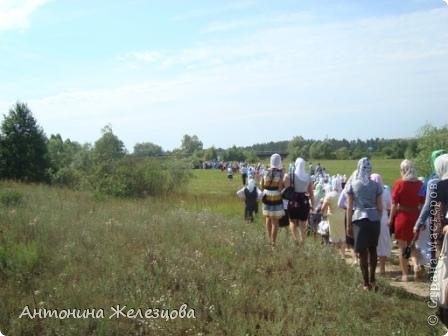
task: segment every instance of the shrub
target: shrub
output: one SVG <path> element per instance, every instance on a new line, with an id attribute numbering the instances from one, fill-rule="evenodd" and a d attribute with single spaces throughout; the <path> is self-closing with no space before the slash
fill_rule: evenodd
<path id="1" fill-rule="evenodd" d="M 102 163 L 94 167 L 93 172 L 89 179 L 91 188 L 96 194 L 123 197 L 143 197 L 149 195 L 153 196 L 160 195 L 165 195 L 169 192 L 180 189 L 188 181 L 190 174 L 189 170 L 184 162 L 180 161 L 171 161 L 165 163 L 161 161 L 150 159 L 141 159 L 128 157 L 117 161 Z"/>
<path id="2" fill-rule="evenodd" d="M 50 173 L 51 181 L 52 184 L 62 186 L 66 186 L 74 189 L 78 189 L 80 187 L 82 178 L 81 173 L 81 172 L 77 170 L 70 167 L 63 167 L 56 172 L 54 173 Z"/>
<path id="3" fill-rule="evenodd" d="M 3 274 L 7 274 L 11 276 L 18 277 L 28 277 L 28 279 L 37 267 L 39 262 L 39 256 L 36 242 L 32 242 L 28 244 L 20 243 L 0 248 L 0 270 Z"/>
<path id="4" fill-rule="evenodd" d="M 0 203 L 4 206 L 8 207 L 13 206 L 18 206 L 22 204 L 23 204 L 24 196 L 21 192 L 15 190 L 11 190 L 8 189 L 0 191 Z"/>
<path id="5" fill-rule="evenodd" d="M 428 175 L 431 173 L 431 169 L 430 158 L 432 151 L 440 149 L 448 149 L 448 125 L 440 128 L 435 127 L 431 125 L 425 125 L 420 131 L 417 148 L 418 148 L 418 154 L 415 160 L 417 167 L 419 175 Z"/>

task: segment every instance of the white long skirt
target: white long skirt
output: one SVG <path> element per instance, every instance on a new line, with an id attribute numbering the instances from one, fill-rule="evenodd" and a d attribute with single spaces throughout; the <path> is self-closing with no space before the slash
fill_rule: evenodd
<path id="1" fill-rule="evenodd" d="M 392 244 L 390 236 L 390 231 L 388 223 L 388 219 L 387 212 L 383 210 L 383 214 L 380 221 L 380 234 L 378 242 L 377 251 L 377 255 L 380 257 L 389 257 L 391 252 Z"/>

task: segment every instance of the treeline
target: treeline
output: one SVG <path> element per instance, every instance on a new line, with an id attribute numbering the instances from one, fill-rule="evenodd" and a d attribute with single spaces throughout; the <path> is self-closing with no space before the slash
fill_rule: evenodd
<path id="1" fill-rule="evenodd" d="M 185 160 L 164 160 L 141 156 L 128 154 L 123 143 L 113 132 L 111 127 L 107 126 L 103 128 L 101 137 L 93 144 L 82 144 L 68 139 L 64 140 L 58 133 L 47 138 L 43 130 L 38 124 L 27 105 L 23 103 L 17 103 L 9 112 L 2 123 L 0 137 L 0 178 L 31 182 L 41 182 L 70 187 L 76 189 L 92 191 L 96 194 L 124 197 L 140 197 L 148 195 L 163 195 L 178 189 L 190 178 L 189 162 Z"/>
<path id="2" fill-rule="evenodd" d="M 288 152 L 294 156 L 299 155 L 307 159 L 336 159 L 340 160 L 353 159 L 358 159 L 367 155 L 373 157 L 389 159 L 400 159 L 406 157 L 413 157 L 417 154 L 418 148 L 418 143 L 417 139 L 369 139 L 364 141 L 359 139 L 350 141 L 345 139 L 339 140 L 335 139 L 315 140 L 306 140 L 302 137 L 294 137 L 288 145 Z"/>
<path id="3" fill-rule="evenodd" d="M 200 167 L 202 162 L 216 160 L 225 161 L 244 161 L 255 163 L 275 152 L 285 154 L 292 160 L 298 157 L 302 157 L 307 160 L 355 160 L 366 156 L 371 158 L 382 159 L 411 159 L 416 161 L 420 174 L 424 175 L 430 172 L 429 156 L 433 150 L 441 148 L 448 148 L 448 125 L 438 128 L 429 124 L 422 127 L 414 138 L 400 139 L 389 139 L 379 138 L 364 140 L 359 139 L 353 140 L 344 139 L 340 140 L 333 138 L 322 140 L 305 139 L 301 136 L 297 136 L 290 140 L 262 143 L 244 147 L 233 146 L 227 149 L 211 147 L 203 149 L 203 144 L 196 135 L 192 136 L 186 135 L 182 138 L 181 147 L 172 151 L 163 151 L 159 145 L 156 152 L 148 150 L 142 153 L 140 148 L 155 148 L 156 144 L 148 143 L 135 145 L 133 155 L 163 155 L 187 158 L 194 167 Z"/>
<path id="4" fill-rule="evenodd" d="M 0 141 L 0 178 L 19 180 L 29 182 L 44 182 L 84 190 L 90 190 L 100 194 L 128 197 L 136 197 L 148 195 L 162 195 L 177 189 L 188 181 L 190 173 L 188 168 L 201 166 L 203 161 L 245 161 L 255 163 L 274 152 L 287 153 L 292 160 L 300 156 L 307 160 L 330 159 L 346 160 L 364 157 L 399 159 L 407 158 L 416 160 L 421 175 L 430 173 L 429 156 L 433 149 L 448 148 L 448 126 L 438 128 L 426 124 L 414 138 L 402 139 L 336 140 L 338 139 L 312 140 L 298 136 L 289 141 L 270 142 L 246 147 L 233 146 L 227 149 L 211 147 L 205 149 L 202 142 L 196 135 L 184 135 L 179 148 L 169 151 L 152 142 L 136 143 L 131 154 L 127 152 L 123 143 L 114 133 L 110 126 L 104 127 L 100 138 L 92 144 L 83 144 L 67 139 L 63 139 L 58 133 L 47 138 L 26 104 L 18 102 L 11 108 L 1 124 Z"/>

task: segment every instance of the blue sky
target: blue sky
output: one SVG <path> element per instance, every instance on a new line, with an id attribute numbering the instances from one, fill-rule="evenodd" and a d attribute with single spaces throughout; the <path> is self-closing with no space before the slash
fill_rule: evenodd
<path id="1" fill-rule="evenodd" d="M 134 143 L 149 141 L 160 145 L 167 150 L 179 147 L 183 134 L 197 135 L 206 146 L 226 147 L 289 139 L 299 134 L 307 138 L 334 138 L 412 137 L 427 121 L 439 127 L 448 123 L 448 4 L 441 0 L 362 0 L 344 1 L 298 0 L 260 1 L 252 0 L 230 1 L 146 1 L 140 0 L 114 1 L 0 0 L 0 112 L 4 115 L 17 100 L 27 102 L 46 134 L 60 133 L 63 137 L 82 142 L 94 142 L 100 135 L 102 127 L 109 123 L 131 152 Z"/>

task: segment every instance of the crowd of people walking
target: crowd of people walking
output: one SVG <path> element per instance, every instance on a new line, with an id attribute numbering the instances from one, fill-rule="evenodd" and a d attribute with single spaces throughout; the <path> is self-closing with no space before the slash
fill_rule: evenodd
<path id="1" fill-rule="evenodd" d="M 362 289 L 367 290 L 377 290 L 376 271 L 378 262 L 381 276 L 386 274 L 386 263 L 391 251 L 394 240 L 399 250 L 399 259 L 401 274 L 396 280 L 406 282 L 431 274 L 435 266 L 434 261 L 440 251 L 444 235 L 448 232 L 446 214 L 448 207 L 448 151 L 440 150 L 434 152 L 431 157 L 433 172 L 429 179 L 418 178 L 414 162 L 405 159 L 397 169 L 401 176 L 393 185 L 391 189 L 384 184 L 382 176 L 375 172 L 370 160 L 366 157 L 360 160 L 349 178 L 341 174 L 329 175 L 319 163 L 316 168 L 310 162 L 307 173 L 305 159 L 299 158 L 285 170 L 281 156 L 277 154 L 271 155 L 269 167 L 241 165 L 244 186 L 236 193 L 240 198 L 245 199 L 245 219 L 249 222 L 253 221 L 260 199 L 262 204 L 262 214 L 265 219 L 265 229 L 268 242 L 275 249 L 279 227 L 287 226 L 293 241 L 297 246 L 303 245 L 308 236 L 322 235 L 322 242 L 333 245 L 341 257 L 346 258 L 347 251 L 355 264 L 359 265 L 363 278 Z"/>

